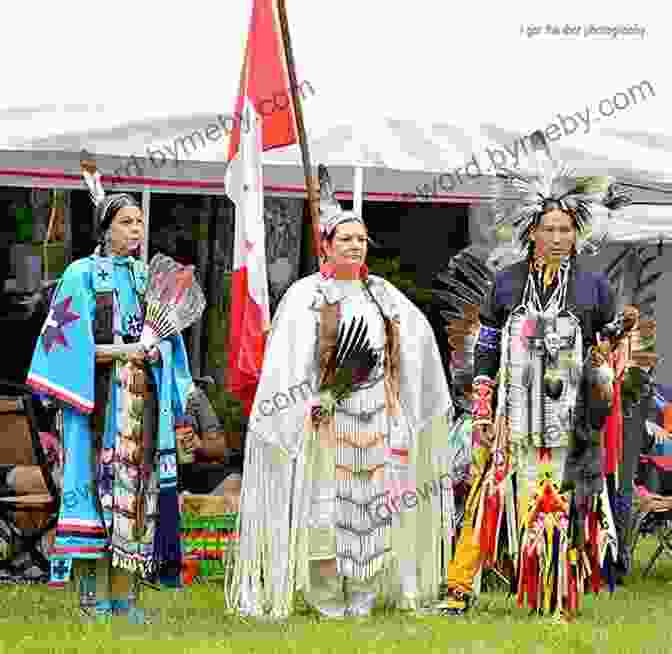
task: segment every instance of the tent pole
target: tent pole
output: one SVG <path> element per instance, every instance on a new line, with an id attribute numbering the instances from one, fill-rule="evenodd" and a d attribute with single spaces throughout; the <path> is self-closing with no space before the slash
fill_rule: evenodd
<path id="1" fill-rule="evenodd" d="M 363 207 L 363 181 L 364 171 L 362 165 L 356 165 L 354 168 L 353 191 L 353 210 L 357 215 L 361 216 Z"/>
<path id="2" fill-rule="evenodd" d="M 151 192 L 149 188 L 145 187 L 142 192 L 142 209 L 145 221 L 145 227 L 143 244 L 142 249 L 142 257 L 144 262 L 148 264 L 150 224 L 150 214 Z"/>

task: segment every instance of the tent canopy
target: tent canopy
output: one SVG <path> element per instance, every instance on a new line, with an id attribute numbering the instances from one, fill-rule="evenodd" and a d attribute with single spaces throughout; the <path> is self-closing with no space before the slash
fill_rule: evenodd
<path id="1" fill-rule="evenodd" d="M 129 112 L 112 112 L 99 105 L 50 105 L 23 111 L 0 112 L 0 185 L 72 188 L 84 189 L 79 170 L 80 153 L 85 150 L 95 156 L 107 187 L 175 193 L 223 194 L 228 137 L 233 123 L 228 115 L 203 112 L 134 119 Z M 364 167 L 364 200 L 458 203 L 478 203 L 494 196 L 490 177 L 494 163 L 515 167 L 529 147 L 529 131 L 487 123 L 454 125 L 447 123 L 421 124 L 410 120 L 384 119 L 371 120 L 363 117 L 361 123 L 314 127 L 308 134 L 312 164 L 323 163 L 330 167 L 337 191 L 343 200 L 353 197 L 353 166 Z M 653 184 L 672 193 L 672 137 L 604 129 L 586 134 L 566 134 L 552 143 L 553 156 L 584 174 L 607 174 L 622 180 Z M 288 196 L 304 196 L 305 190 L 299 147 L 292 147 L 265 152 L 264 183 L 267 193 Z M 613 226 L 616 240 L 656 238 L 662 233 L 672 236 L 672 207 L 643 205 L 628 208 Z M 672 201 L 672 194 L 637 192 L 635 201 L 658 204 Z"/>

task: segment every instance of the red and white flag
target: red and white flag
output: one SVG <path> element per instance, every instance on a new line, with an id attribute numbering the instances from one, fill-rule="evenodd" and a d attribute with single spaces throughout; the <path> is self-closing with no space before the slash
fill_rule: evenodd
<path id="1" fill-rule="evenodd" d="M 250 28 L 235 113 L 235 127 L 231 134 L 226 182 L 227 194 L 236 206 L 233 272 L 231 291 L 229 358 L 227 387 L 230 392 L 240 399 L 249 415 L 261 372 L 266 338 L 270 325 L 268 282 L 266 267 L 262 159 L 262 151 L 297 143 L 296 124 L 284 49 L 275 0 L 254 0 Z"/>

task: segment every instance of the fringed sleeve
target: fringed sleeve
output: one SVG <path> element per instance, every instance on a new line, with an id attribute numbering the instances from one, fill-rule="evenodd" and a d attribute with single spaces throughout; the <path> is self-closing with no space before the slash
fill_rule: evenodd
<path id="1" fill-rule="evenodd" d="M 452 544 L 455 519 L 455 509 L 451 476 L 452 462 L 448 439 L 454 416 L 454 409 L 436 339 L 428 321 L 422 312 L 391 284 L 385 282 L 385 289 L 397 307 L 399 318 L 399 395 L 402 409 L 408 417 L 412 428 L 412 445 L 409 455 L 409 462 L 415 471 L 417 493 L 428 500 L 419 502 L 413 511 L 405 513 L 399 527 L 393 530 L 393 549 L 399 553 L 414 547 L 417 576 L 417 600 L 422 603 L 437 598 L 442 578 L 441 562 L 442 550 L 448 552 Z"/>
<path id="2" fill-rule="evenodd" d="M 240 551 L 231 587 L 227 591 L 234 605 L 247 615 L 258 616 L 268 613 L 275 618 L 283 618 L 290 614 L 294 589 L 302 584 L 296 580 L 296 566 L 302 559 L 299 553 L 305 548 L 306 520 L 310 492 L 306 461 L 310 448 L 311 423 L 305 417 L 317 386 L 317 313 L 311 309 L 315 293 L 315 280 L 313 276 L 296 282 L 287 292 L 276 312 L 266 350 L 260 381 L 251 412 L 246 442 L 245 462 L 240 503 Z"/>

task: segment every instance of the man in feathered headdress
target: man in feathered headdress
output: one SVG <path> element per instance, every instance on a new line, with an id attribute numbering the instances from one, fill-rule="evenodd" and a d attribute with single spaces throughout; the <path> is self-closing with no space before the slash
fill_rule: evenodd
<path id="1" fill-rule="evenodd" d="M 365 263 L 368 235 L 362 216 L 342 209 L 336 201 L 325 168 L 320 168 L 322 265 L 319 272 L 298 281 L 288 289 L 275 314 L 248 431 L 241 502 L 240 555 L 233 591 L 240 584 L 240 608 L 248 614 L 285 617 L 292 612 L 294 590 L 302 590 L 306 600 L 324 616 L 367 615 L 372 609 L 379 591 L 405 608 L 414 609 L 419 601 L 435 599 L 440 581 L 441 548 L 450 533 L 443 520 L 453 492 L 445 477 L 448 462 L 442 449 L 452 418 L 452 404 L 435 338 L 426 317 L 403 295 L 385 280 L 369 274 Z"/>
<path id="2" fill-rule="evenodd" d="M 480 312 L 480 330 L 475 353 L 472 416 L 474 445 L 485 444 L 490 454 L 468 497 L 464 526 L 447 578 L 449 598 L 444 607 L 447 614 L 462 614 L 468 607 L 476 573 L 484 565 L 494 565 L 506 552 L 519 602 L 542 612 L 576 614 L 582 594 L 600 589 L 602 568 L 616 561 L 616 539 L 602 475 L 600 431 L 610 410 L 613 374 L 600 344 L 599 332 L 615 318 L 615 299 L 604 274 L 585 271 L 578 254 L 601 243 L 591 224 L 597 206 L 613 211 L 628 203 L 627 197 L 617 194 L 607 178 L 575 178 L 554 166 L 544 174 L 528 176 L 507 170 L 506 177 L 520 195 L 518 201 L 502 200 L 496 203 L 496 227 L 521 248 L 518 262 L 499 270 Z M 511 249 L 497 248 L 491 261 L 511 261 Z"/>

